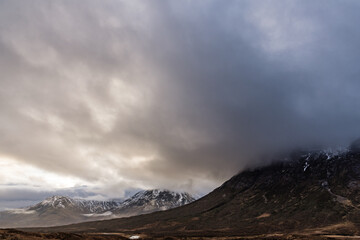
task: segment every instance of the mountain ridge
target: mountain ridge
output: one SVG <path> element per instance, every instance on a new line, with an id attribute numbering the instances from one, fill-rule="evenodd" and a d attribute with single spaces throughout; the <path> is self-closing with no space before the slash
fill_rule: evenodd
<path id="1" fill-rule="evenodd" d="M 134 196 L 123 201 L 118 201 L 112 200 L 106 201 L 88 200 L 57 195 L 49 197 L 42 201 L 34 205 L 23 208 L 8 210 L 0 212 L 0 227 L 28 227 L 51 226 L 96 220 L 109 219 L 119 217 L 130 216 L 168 209 L 184 205 L 195 199 L 188 193 L 178 193 L 171 191 L 154 189 L 152 190 L 146 190 L 138 192 Z M 179 197 L 186 198 L 186 201 L 179 201 Z M 148 199 L 143 196 L 153 196 Z"/>

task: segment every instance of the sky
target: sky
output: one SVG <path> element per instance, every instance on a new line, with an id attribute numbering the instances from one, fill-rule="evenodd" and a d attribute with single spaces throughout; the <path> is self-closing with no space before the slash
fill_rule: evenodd
<path id="1" fill-rule="evenodd" d="M 164 188 L 176 191 L 187 191 L 201 197 L 241 170 L 270 163 L 268 156 L 279 152 L 316 145 L 329 147 L 346 146 L 360 135 L 360 27 L 360 2 L 356 0 L 300 0 L 296 1 L 210 0 L 172 0 L 166 1 L 110 0 L 96 1 L 0 0 L 0 170 L 0 209 L 23 206 L 56 194 L 95 199 L 123 198 L 140 189 Z"/>

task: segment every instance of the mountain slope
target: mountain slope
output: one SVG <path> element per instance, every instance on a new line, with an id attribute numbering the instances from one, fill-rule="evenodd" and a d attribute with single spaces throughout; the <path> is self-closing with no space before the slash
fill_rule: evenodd
<path id="1" fill-rule="evenodd" d="M 279 161 L 269 166 L 257 169 L 245 171 L 235 176 L 206 196 L 185 206 L 162 212 L 127 218 L 85 223 L 61 227 L 42 229 L 32 229 L 36 231 L 64 231 L 71 232 L 84 231 L 141 233 L 151 236 L 220 236 L 274 233 L 274 232 L 313 231 L 328 233 L 358 234 L 360 222 L 360 153 L 354 150 L 337 153 L 319 151 L 315 152 L 299 152 L 292 154 L 287 161 Z"/>
<path id="2" fill-rule="evenodd" d="M 99 201 L 79 199 L 74 199 L 63 196 L 54 196 L 46 199 L 36 205 L 21 209 L 17 209 L 0 212 L 0 227 L 39 227 L 60 225 L 81 222 L 108 219 L 125 216 L 132 216 L 140 214 L 163 210 L 184 205 L 194 200 L 188 193 L 177 193 L 166 190 L 148 190 L 139 192 L 132 197 L 122 202 L 114 201 Z"/>

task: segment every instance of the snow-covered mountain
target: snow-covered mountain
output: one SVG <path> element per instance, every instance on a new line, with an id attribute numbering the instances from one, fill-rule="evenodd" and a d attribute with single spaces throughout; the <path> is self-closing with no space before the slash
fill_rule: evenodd
<path id="1" fill-rule="evenodd" d="M 127 216 L 131 216 L 158 211 L 165 210 L 187 204 L 195 200 L 189 193 L 178 193 L 166 190 L 148 190 L 138 192 L 132 197 L 124 201 L 101 201 L 72 198 L 65 196 L 52 196 L 35 205 L 29 207 L 4 211 L 0 213 L 0 227 L 26 227 L 49 226 L 61 225 L 86 221 L 100 220 Z"/>
<path id="2" fill-rule="evenodd" d="M 98 201 L 94 200 L 74 199 L 69 197 L 63 196 L 52 196 L 37 204 L 28 208 L 28 210 L 33 211 L 38 211 L 36 212 L 44 211 L 50 209 L 59 209 L 64 208 L 71 209 L 88 214 L 93 213 L 102 213 L 116 208 L 120 206 L 122 202 L 114 201 Z"/>
<path id="3" fill-rule="evenodd" d="M 165 210 L 173 208 L 182 206 L 192 202 L 196 199 L 189 194 L 185 192 L 180 193 L 167 190 L 160 190 L 156 189 L 152 190 L 141 191 L 137 193 L 132 197 L 126 200 L 118 207 L 113 212 L 119 216 L 131 216 L 148 213 L 161 210 Z"/>

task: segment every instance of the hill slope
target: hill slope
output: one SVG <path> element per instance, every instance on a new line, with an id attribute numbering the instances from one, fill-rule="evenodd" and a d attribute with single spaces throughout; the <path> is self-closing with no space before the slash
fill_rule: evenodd
<path id="1" fill-rule="evenodd" d="M 44 229 L 33 229 L 33 231 L 102 232 L 117 232 L 142 233 L 153 236 L 222 236 L 300 231 L 304 230 L 312 232 L 358 234 L 360 222 L 360 153 L 356 151 L 348 151 L 337 154 L 321 151 L 317 152 L 301 152 L 295 153 L 286 161 L 279 161 L 267 167 L 245 171 L 235 176 L 206 196 L 194 202 L 179 208 L 135 217 L 94 222 Z"/>

